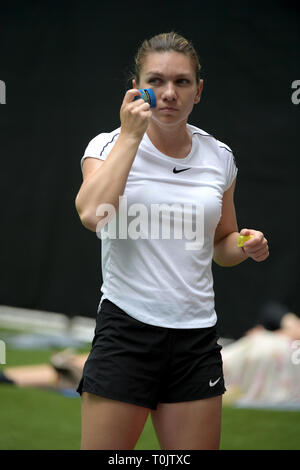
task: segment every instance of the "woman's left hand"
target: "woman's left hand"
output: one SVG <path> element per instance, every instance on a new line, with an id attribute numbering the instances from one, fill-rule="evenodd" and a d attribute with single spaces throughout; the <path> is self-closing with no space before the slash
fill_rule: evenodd
<path id="1" fill-rule="evenodd" d="M 251 229 L 243 229 L 240 231 L 240 235 L 247 236 L 251 235 L 252 237 L 251 239 L 247 240 L 242 248 L 245 254 L 249 257 L 258 262 L 264 261 L 269 255 L 269 251 L 268 242 L 263 233 L 259 231 Z"/>

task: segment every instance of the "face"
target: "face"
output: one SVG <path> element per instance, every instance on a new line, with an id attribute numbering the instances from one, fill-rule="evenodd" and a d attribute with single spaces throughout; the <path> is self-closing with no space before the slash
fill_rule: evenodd
<path id="1" fill-rule="evenodd" d="M 152 109 L 152 118 L 158 123 L 168 125 L 173 125 L 186 122 L 195 104 L 199 102 L 203 86 L 203 80 L 198 84 L 196 80 L 194 66 L 189 56 L 173 51 L 160 53 L 156 52 L 147 54 L 140 75 L 140 83 L 136 84 L 133 79 L 133 86 L 139 88 L 152 88 L 155 93 L 157 101 L 156 107 Z"/>

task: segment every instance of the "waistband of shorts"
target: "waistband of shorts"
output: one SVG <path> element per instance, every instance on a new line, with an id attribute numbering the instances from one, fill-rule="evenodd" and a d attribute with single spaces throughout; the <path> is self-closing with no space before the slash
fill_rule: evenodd
<path id="1" fill-rule="evenodd" d="M 100 304 L 96 313 L 100 314 L 102 310 L 104 305 L 107 310 L 108 308 L 110 312 L 122 315 L 127 317 L 139 324 L 148 326 L 149 328 L 164 331 L 176 332 L 177 331 L 184 331 L 197 332 L 195 331 L 204 332 L 217 332 L 218 328 L 217 329 L 217 324 L 207 327 L 191 328 L 171 328 L 163 326 L 156 325 L 152 325 L 141 321 L 135 318 L 127 313 L 110 300 L 106 298 Z"/>

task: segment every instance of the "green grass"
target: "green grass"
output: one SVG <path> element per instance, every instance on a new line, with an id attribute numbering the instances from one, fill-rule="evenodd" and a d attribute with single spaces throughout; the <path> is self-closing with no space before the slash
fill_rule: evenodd
<path id="1" fill-rule="evenodd" d="M 296 411 L 261 410 L 247 409 L 240 409 L 224 406 L 223 409 L 223 420 L 221 444 L 221 449 L 234 450 L 300 450 L 300 412 Z"/>
<path id="2" fill-rule="evenodd" d="M 78 449 L 80 445 L 80 399 L 67 398 L 50 391 L 39 390 L 26 388 L 20 389 L 8 385 L 1 387 L 0 391 L 1 409 L 0 449 L 13 450 L 11 449 L 26 450 L 43 450 Z"/>
<path id="3" fill-rule="evenodd" d="M 54 392 L 30 388 L 19 388 L 8 385 L 0 385 L 0 449 L 40 450 L 55 449 L 80 449 L 80 398 L 68 398 Z M 237 409 L 227 406 L 223 407 L 223 420 L 221 444 L 221 449 L 245 450 L 250 449 L 291 449 L 300 449 L 300 412 L 292 411 L 257 410 Z M 31 351 L 7 350 L 7 366 L 47 362 L 53 351 Z M 136 450 L 159 450 L 159 445 L 153 429 L 151 419 L 149 418 L 137 445 Z"/>

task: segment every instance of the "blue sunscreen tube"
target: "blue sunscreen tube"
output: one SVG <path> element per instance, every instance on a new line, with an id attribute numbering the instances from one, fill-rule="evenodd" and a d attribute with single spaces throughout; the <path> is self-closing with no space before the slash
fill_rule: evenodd
<path id="1" fill-rule="evenodd" d="M 150 104 L 150 108 L 152 108 L 156 106 L 156 99 L 154 91 L 150 88 L 148 89 L 139 89 L 141 96 L 136 96 L 134 99 L 134 100 L 141 99 Z"/>

